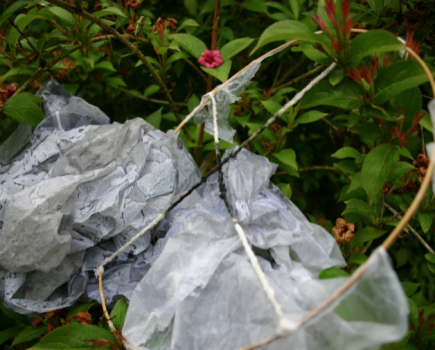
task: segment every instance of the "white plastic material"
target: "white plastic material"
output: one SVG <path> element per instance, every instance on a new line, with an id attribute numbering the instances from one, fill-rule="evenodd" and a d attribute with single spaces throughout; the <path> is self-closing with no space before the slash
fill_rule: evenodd
<path id="1" fill-rule="evenodd" d="M 196 203 L 179 215 L 166 235 L 164 250 L 134 291 L 123 328 L 123 334 L 130 343 L 139 349 L 163 350 L 188 349 L 237 349 L 265 338 L 278 330 L 281 320 L 270 303 L 242 247 L 231 218 L 219 194 L 216 174 L 198 191 L 201 197 Z M 229 199 L 238 220 L 257 254 L 260 265 L 275 293 L 286 320 L 295 322 L 324 301 L 345 282 L 346 278 L 318 280 L 318 273 L 326 268 L 345 264 L 335 240 L 321 227 L 308 222 L 302 213 L 268 180 L 277 167 L 266 159 L 243 149 L 237 157 L 224 166 L 225 181 Z M 353 350 L 374 348 L 385 342 L 398 340 L 406 333 L 408 306 L 399 282 L 388 260 L 387 253 L 380 247 L 370 258 L 368 271 L 360 281 L 334 305 L 291 336 L 272 343 L 262 349 L 281 349 L 292 348 L 300 350 L 346 349 Z"/>

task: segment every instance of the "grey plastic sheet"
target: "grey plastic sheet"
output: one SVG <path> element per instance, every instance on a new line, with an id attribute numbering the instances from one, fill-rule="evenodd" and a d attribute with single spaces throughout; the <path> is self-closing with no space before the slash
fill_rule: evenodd
<path id="1" fill-rule="evenodd" d="M 178 213 L 166 235 L 162 252 L 133 292 L 122 333 L 131 344 L 139 349 L 163 350 L 188 349 L 236 349 L 253 343 L 273 334 L 278 328 L 280 320 L 262 288 L 242 247 L 231 218 L 223 202 L 220 198 L 216 173 L 194 194 L 196 202 Z M 333 237 L 321 227 L 310 223 L 296 207 L 269 180 L 277 167 L 264 158 L 243 150 L 223 168 L 228 197 L 236 216 L 257 253 L 260 264 L 281 305 L 286 319 L 297 322 L 302 316 L 325 300 L 344 283 L 347 279 L 318 280 L 319 271 L 332 266 L 343 267 L 345 262 Z M 405 297 L 385 251 L 379 248 L 371 257 L 367 274 L 335 304 L 290 337 L 285 337 L 262 348 L 269 349 L 372 349 L 385 342 L 398 340 L 406 333 L 408 307 Z"/>
<path id="2" fill-rule="evenodd" d="M 20 313 L 43 312 L 69 306 L 86 291 L 88 298 L 100 300 L 96 293 L 92 270 L 110 253 L 119 248 L 163 211 L 187 189 L 200 180 L 200 173 L 183 144 L 171 130 L 165 134 L 138 118 L 129 120 L 124 124 L 108 124 L 109 118 L 100 110 L 80 98 L 70 96 L 55 80 L 46 83 L 37 94 L 43 101 L 42 107 L 45 117 L 32 134 L 28 148 L 3 167 L 0 174 L 0 268 L 7 272 L 2 289 L 2 298 L 9 307 Z M 109 304 L 122 295 L 128 296 L 150 266 L 143 255 L 156 249 L 151 243 L 153 232 L 147 232 L 121 255 L 105 273 L 106 296 Z"/>

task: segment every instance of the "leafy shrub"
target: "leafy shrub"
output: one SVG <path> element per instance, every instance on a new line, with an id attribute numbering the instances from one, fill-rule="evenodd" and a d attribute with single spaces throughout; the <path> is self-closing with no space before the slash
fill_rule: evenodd
<path id="1" fill-rule="evenodd" d="M 215 16 L 215 0 L 152 1 L 6 0 L 0 4 L 0 71 L 1 76 L 0 105 L 1 109 L 0 142 L 6 140 L 22 122 L 35 126 L 43 119 L 34 93 L 49 76 L 55 77 L 72 94 L 80 95 L 106 112 L 115 123 L 139 116 L 163 131 L 173 128 L 198 105 L 201 96 L 258 57 L 284 42 L 293 39 L 303 39 L 264 61 L 252 82 L 231 107 L 229 123 L 236 130 L 235 143 L 239 144 L 256 131 L 297 92 L 334 60 L 339 65 L 330 75 L 306 94 L 302 101 L 285 113 L 249 146 L 251 151 L 266 156 L 280 167 L 272 180 L 312 221 L 323 226 L 335 236 L 348 263 L 346 270 L 323 271 L 321 277 L 328 278 L 351 274 L 383 240 L 407 210 L 425 176 L 429 162 L 425 142 L 432 139 L 433 127 L 425 105 L 432 99 L 432 92 L 425 73 L 417 61 L 404 52 L 395 35 L 405 38 L 406 44 L 419 54 L 432 71 L 435 59 L 435 7 L 432 1 L 373 0 L 360 2 L 321 0 L 317 3 L 311 0 L 268 1 L 260 0 L 222 0 L 219 16 Z M 384 349 L 434 349 L 435 256 L 426 249 L 415 236 L 420 235 L 430 247 L 435 245 L 433 220 L 435 204 L 433 192 L 430 188 L 419 209 L 390 252 L 410 305 L 410 331 L 400 343 L 385 345 Z M 0 314 L 0 341 L 7 348 L 46 349 L 61 339 L 78 347 L 116 347 L 114 337 L 102 327 L 100 306 L 80 303 L 74 309 L 45 314 L 31 321 L 2 307 Z M 213 137 L 192 121 L 179 133 L 205 175 L 215 164 Z M 112 312 L 117 327 L 121 327 L 127 304 L 121 299 Z M 59 3 L 88 11 L 101 22 L 95 23 L 77 13 L 72 13 L 60 7 Z M 220 50 L 221 61 L 203 56 L 205 49 Z M 359 34 L 350 32 L 352 27 L 372 31 Z M 221 151 L 231 147 L 231 143 L 220 141 Z M 326 35 L 312 34 L 320 27 Z M 123 41 L 113 35 L 113 29 L 121 34 Z M 208 59 L 216 63 L 205 66 Z"/>

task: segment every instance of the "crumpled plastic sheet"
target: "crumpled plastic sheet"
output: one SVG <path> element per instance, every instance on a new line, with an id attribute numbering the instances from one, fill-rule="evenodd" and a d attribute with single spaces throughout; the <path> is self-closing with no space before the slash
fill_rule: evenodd
<path id="1" fill-rule="evenodd" d="M 99 299 L 95 292 L 96 281 L 89 277 L 106 256 L 123 245 L 164 210 L 185 191 L 200 180 L 200 174 L 191 156 L 173 132 L 163 133 L 139 118 L 129 120 L 124 124 L 108 124 L 109 118 L 96 107 L 77 97 L 71 97 L 55 80 L 46 82 L 37 95 L 44 100 L 42 107 L 45 117 L 32 134 L 28 148 L 0 170 L 0 267 L 8 273 L 2 283 L 1 293 L 6 305 L 19 313 L 44 312 L 69 306 L 87 291 L 88 298 Z M 109 304 L 121 295 L 128 296 L 150 266 L 145 257 L 158 249 L 150 244 L 153 232 L 147 232 L 121 255 L 104 274 L 105 290 Z"/>
<path id="2" fill-rule="evenodd" d="M 158 241 L 164 246 L 160 255 L 133 292 L 122 332 L 127 341 L 138 349 L 164 350 L 187 349 L 236 349 L 256 342 L 276 332 L 280 320 L 266 296 L 241 244 L 230 216 L 219 194 L 218 175 L 215 174 L 190 197 L 190 205 L 178 210 L 172 219 L 166 237 Z M 277 167 L 266 159 L 243 149 L 235 159 L 231 159 L 223 168 L 228 198 L 236 217 L 242 226 L 259 259 L 260 264 L 282 307 L 285 318 L 295 322 L 325 300 L 348 279 L 317 280 L 319 272 L 331 266 L 344 267 L 345 262 L 333 237 L 320 226 L 310 223 L 269 179 Z M 301 350 L 375 349 L 382 343 L 399 340 L 407 331 L 408 305 L 400 284 L 392 268 L 386 251 L 379 247 L 370 258 L 365 276 L 334 304 L 291 336 L 282 338 L 260 349 L 284 349 L 289 348 Z"/>
<path id="3" fill-rule="evenodd" d="M 260 67 L 263 60 L 268 57 L 281 51 L 279 50 L 270 55 L 264 57 L 258 60 L 239 75 L 226 84 L 217 86 L 212 92 L 202 96 L 200 106 L 209 94 L 216 90 L 219 90 L 215 95 L 216 104 L 217 122 L 219 133 L 219 138 L 228 142 L 233 143 L 233 139 L 235 134 L 235 130 L 231 128 L 228 122 L 230 111 L 230 105 L 240 99 L 239 95 L 251 81 Z M 202 107 L 200 111 L 195 115 L 194 119 L 197 124 L 205 123 L 204 131 L 212 135 L 214 134 L 213 118 L 213 110 L 210 98 Z"/>

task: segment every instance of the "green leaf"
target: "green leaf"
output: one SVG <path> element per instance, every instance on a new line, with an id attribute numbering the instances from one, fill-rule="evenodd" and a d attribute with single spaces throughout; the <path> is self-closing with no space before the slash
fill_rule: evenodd
<path id="1" fill-rule="evenodd" d="M 263 0 L 247 0 L 242 3 L 242 7 L 243 7 L 248 10 L 251 11 L 262 13 L 267 13 L 268 9 L 267 3 Z"/>
<path id="2" fill-rule="evenodd" d="M 231 58 L 239 53 L 245 49 L 250 45 L 251 45 L 254 40 L 254 39 L 246 37 L 247 38 L 242 38 L 230 41 L 221 48 L 221 56 L 224 61 Z"/>
<path id="3" fill-rule="evenodd" d="M 166 60 L 167 65 L 169 65 L 177 61 L 178 60 L 182 59 L 189 56 L 187 54 L 183 52 L 178 52 L 173 54 Z"/>
<path id="4" fill-rule="evenodd" d="M 329 279 L 343 277 L 349 277 L 349 274 L 345 271 L 336 267 L 330 267 L 330 268 L 323 270 L 319 275 L 319 279 Z"/>
<path id="5" fill-rule="evenodd" d="M 16 79 L 16 76 L 21 75 L 29 75 L 27 76 L 33 75 L 33 71 L 29 69 L 19 67 L 8 70 L 1 78 L 3 83 L 4 82 L 11 79 L 9 78 Z"/>
<path id="6" fill-rule="evenodd" d="M 124 13 L 123 11 L 118 8 L 114 7 L 110 7 L 100 11 L 94 12 L 93 15 L 98 18 L 109 15 L 121 16 L 122 17 L 127 17 Z"/>
<path id="7" fill-rule="evenodd" d="M 219 149 L 221 150 L 225 150 L 229 149 L 233 147 L 237 144 L 236 142 L 233 144 L 228 142 L 224 140 L 219 140 Z M 212 141 L 205 145 L 202 149 L 205 151 L 210 151 L 215 150 L 215 146 L 214 141 Z"/>
<path id="8" fill-rule="evenodd" d="M 50 7 L 47 9 L 57 17 L 66 22 L 72 25 L 76 24 L 75 23 L 75 19 L 73 15 L 71 13 L 64 9 L 59 7 Z"/>
<path id="9" fill-rule="evenodd" d="M 367 194 L 369 201 L 369 205 L 373 204 L 374 200 L 378 196 L 386 181 L 390 172 L 392 164 L 398 161 L 400 157 L 398 147 L 387 144 L 383 144 L 378 146 L 369 152 L 364 161 L 362 169 L 362 184 Z"/>
<path id="10" fill-rule="evenodd" d="M 14 22 L 16 26 L 20 29 L 21 33 L 26 28 L 29 23 L 38 18 L 43 18 L 43 17 L 36 15 L 18 15 Z M 14 56 L 15 54 L 15 48 L 18 42 L 18 40 L 21 34 L 20 34 L 16 28 L 11 28 L 11 29 L 8 35 L 9 46 L 13 54 Z"/>
<path id="11" fill-rule="evenodd" d="M 418 307 L 416 303 L 413 299 L 411 299 L 408 297 L 407 299 L 408 301 L 410 313 L 410 318 L 411 322 L 414 326 L 418 326 L 419 324 L 419 312 Z"/>
<path id="12" fill-rule="evenodd" d="M 24 1 L 17 1 L 12 4 L 4 11 L 0 17 L 0 26 L 2 25 L 5 20 L 15 12 L 22 8 L 23 7 L 28 4 L 28 0 Z"/>
<path id="13" fill-rule="evenodd" d="M 422 126 L 427 130 L 432 133 L 433 133 L 433 127 L 430 115 L 426 113 L 425 113 L 424 117 L 420 120 L 419 124 Z"/>
<path id="14" fill-rule="evenodd" d="M 428 252 L 425 256 L 426 260 L 431 263 L 434 264 L 435 264 L 435 254 L 429 253 Z"/>
<path id="15" fill-rule="evenodd" d="M 277 102 L 273 100 L 264 100 L 266 101 L 261 101 L 261 102 L 266 110 L 270 113 L 274 115 L 275 114 L 282 108 L 282 105 Z"/>
<path id="16" fill-rule="evenodd" d="M 67 317 L 71 317 L 81 312 L 87 311 L 88 310 L 93 306 L 99 304 L 95 302 L 91 302 L 93 303 L 81 303 L 74 307 L 68 312 Z"/>
<path id="17" fill-rule="evenodd" d="M 402 175 L 410 171 L 415 169 L 412 165 L 412 164 L 404 162 L 397 162 L 392 165 L 386 181 L 385 180 L 385 184 L 388 184 L 400 177 Z"/>
<path id="18" fill-rule="evenodd" d="M 113 65 L 110 61 L 103 61 L 101 62 L 100 62 L 95 65 L 95 69 L 103 69 L 108 70 L 114 72 L 116 72 L 116 70 Z"/>
<path id="19" fill-rule="evenodd" d="M 407 148 L 401 148 L 403 149 L 399 149 L 399 154 L 404 157 L 408 158 L 412 160 L 414 160 L 414 159 Z"/>
<path id="20" fill-rule="evenodd" d="M 154 127 L 154 128 L 159 129 L 160 127 L 161 120 L 162 116 L 162 111 L 163 107 L 160 108 L 160 109 L 156 111 L 146 118 L 146 121 Z"/>
<path id="21" fill-rule="evenodd" d="M 184 0 L 184 4 L 189 13 L 190 13 L 196 16 L 197 14 L 197 9 L 198 7 L 197 0 Z"/>
<path id="22" fill-rule="evenodd" d="M 292 194 L 292 190 L 290 184 L 281 183 L 276 185 L 284 194 L 287 198 L 291 199 Z"/>
<path id="23" fill-rule="evenodd" d="M 123 87 L 127 87 L 127 85 L 121 78 L 117 77 L 110 77 L 106 79 L 105 78 L 105 83 L 118 87 L 119 86 Z"/>
<path id="24" fill-rule="evenodd" d="M 2 111 L 7 115 L 19 121 L 29 125 L 36 126 L 43 120 L 43 114 L 40 108 L 36 103 L 43 101 L 34 95 L 30 93 L 26 92 L 14 96 L 6 101 Z"/>
<path id="25" fill-rule="evenodd" d="M 384 103 L 401 92 L 420 85 L 426 82 L 428 78 L 422 67 L 414 60 L 406 60 L 404 61 L 399 61 L 391 65 L 379 73 L 375 80 L 375 89 L 374 102 L 379 105 Z"/>
<path id="26" fill-rule="evenodd" d="M 352 177 L 352 179 L 349 187 L 347 191 L 347 193 L 349 193 L 361 187 L 362 183 L 361 182 L 361 172 L 356 172 Z"/>
<path id="27" fill-rule="evenodd" d="M 422 229 L 424 233 L 427 233 L 429 230 L 432 224 L 433 218 L 431 214 L 418 213 L 418 219 Z"/>
<path id="28" fill-rule="evenodd" d="M 292 167 L 296 169 L 298 169 L 296 161 L 296 154 L 294 150 L 292 149 L 284 149 L 277 153 L 274 153 L 271 155 L 283 163 Z"/>
<path id="29" fill-rule="evenodd" d="M 116 303 L 111 313 L 110 314 L 110 318 L 111 318 L 116 329 L 121 330 L 123 326 L 127 311 L 128 307 L 128 305 L 125 299 L 126 298 L 120 298 Z"/>
<path id="30" fill-rule="evenodd" d="M 358 253 L 355 253 L 351 255 L 348 261 L 348 263 L 354 263 L 360 265 L 364 264 L 368 259 L 368 258 L 366 255 Z"/>
<path id="31" fill-rule="evenodd" d="M 380 142 L 382 138 L 382 130 L 377 124 L 370 122 L 365 122 L 356 125 L 350 128 L 350 131 L 356 134 L 369 139 L 373 140 L 377 142 Z"/>
<path id="32" fill-rule="evenodd" d="M 231 60 L 226 60 L 223 64 L 216 68 L 211 68 L 201 67 L 202 70 L 214 77 L 218 79 L 222 82 L 224 82 L 228 79 L 228 75 L 229 75 L 232 63 Z"/>
<path id="33" fill-rule="evenodd" d="M 367 203 L 359 199 L 351 199 L 347 204 L 346 208 L 345 209 L 341 215 L 353 213 L 351 214 L 357 214 L 362 217 L 366 219 L 371 223 L 373 223 L 377 217 L 376 213 L 374 208 L 369 206 Z M 354 240 L 358 237 L 359 231 L 354 239 Z"/>
<path id="34" fill-rule="evenodd" d="M 156 85 L 157 84 L 154 84 L 147 86 L 146 90 L 145 88 L 144 96 L 147 97 L 148 97 L 154 94 L 160 90 L 160 86 Z"/>
<path id="35" fill-rule="evenodd" d="M 12 346 L 32 340 L 37 338 L 42 335 L 46 334 L 48 330 L 46 325 L 38 329 L 35 325 L 31 325 L 27 327 L 21 332 L 20 332 L 14 340 L 12 344 Z"/>
<path id="36" fill-rule="evenodd" d="M 187 19 L 177 28 L 176 32 L 178 32 L 182 30 L 183 28 L 188 27 L 196 26 L 200 26 L 195 20 L 191 19 Z"/>
<path id="37" fill-rule="evenodd" d="M 329 114 L 321 112 L 320 111 L 312 110 L 305 113 L 295 120 L 295 125 L 301 124 L 305 124 L 314 122 L 319 120 Z"/>
<path id="38" fill-rule="evenodd" d="M 375 14 L 379 14 L 379 12 L 382 8 L 382 5 L 381 0 L 367 0 L 367 2 L 375 13 Z"/>
<path id="39" fill-rule="evenodd" d="M 356 233 L 355 237 L 351 240 L 350 244 L 350 248 L 353 249 L 357 247 L 362 245 L 364 243 L 378 238 L 385 234 L 388 231 L 384 230 L 380 230 L 372 227 L 366 227 Z"/>
<path id="40" fill-rule="evenodd" d="M 355 173 L 355 171 L 356 165 L 354 161 L 349 160 L 345 159 L 347 160 L 340 161 L 339 163 L 334 163 L 333 166 L 341 170 L 346 173 L 351 175 Z"/>
<path id="41" fill-rule="evenodd" d="M 175 40 L 176 41 L 177 41 L 180 46 L 194 57 L 198 59 L 202 54 L 205 49 L 207 49 L 206 45 L 199 39 L 189 34 L 172 34 L 171 33 L 170 38 Z"/>
<path id="42" fill-rule="evenodd" d="M 300 108 L 303 109 L 321 105 L 327 105 L 337 107 L 344 109 L 354 109 L 359 107 L 362 99 L 361 88 L 356 82 L 346 79 L 336 86 L 331 88 L 331 85 L 325 81 L 321 82 L 312 88 L 304 97 L 301 102 Z"/>
<path id="43" fill-rule="evenodd" d="M 3 301 L 0 300 L 0 308 L 5 315 L 11 319 L 12 319 L 23 325 L 29 325 L 31 324 L 29 319 L 25 316 L 11 311 L 5 308 L 3 304 Z"/>
<path id="44" fill-rule="evenodd" d="M 286 20 L 284 21 L 280 21 L 271 25 L 262 33 L 256 46 L 251 53 L 251 55 L 257 50 L 262 47 L 272 42 L 281 41 L 287 41 L 295 39 L 307 41 L 317 43 L 325 43 L 325 38 L 321 35 L 314 34 L 306 25 L 300 22 L 295 21 L 291 20 Z"/>
<path id="45" fill-rule="evenodd" d="M 335 86 L 342 81 L 346 74 L 343 70 L 335 70 L 329 74 L 329 81 L 332 86 Z"/>
<path id="46" fill-rule="evenodd" d="M 26 326 L 17 326 L 19 327 L 15 327 L 4 330 L 0 332 L 0 345 L 2 344 L 14 336 L 18 334 L 24 330 L 25 328 L 26 330 Z"/>
<path id="47" fill-rule="evenodd" d="M 359 163 L 363 160 L 363 157 L 355 148 L 351 147 L 343 147 L 330 156 L 332 157 L 341 159 L 350 158 L 354 158 L 358 164 Z"/>
<path id="48" fill-rule="evenodd" d="M 296 20 L 298 19 L 301 12 L 301 6 L 299 2 L 299 0 L 289 0 L 289 4 L 292 11 Z"/>
<path id="49" fill-rule="evenodd" d="M 411 297 L 417 290 L 421 284 L 418 284 L 406 281 L 402 281 L 401 284 L 406 296 L 409 297 Z"/>
<path id="50" fill-rule="evenodd" d="M 404 48 L 404 44 L 397 39 L 395 35 L 387 31 L 381 30 L 372 30 L 365 33 L 359 34 L 356 38 L 351 41 L 350 45 L 351 49 L 349 51 L 349 66 L 354 66 L 358 65 L 363 58 L 370 55 L 377 54 L 383 52 L 393 51 L 397 51 Z"/>
<path id="51" fill-rule="evenodd" d="M 116 344 L 116 340 L 114 337 L 109 331 L 97 326 L 89 325 L 82 325 L 79 323 L 72 323 L 58 328 L 43 337 L 41 341 L 29 349 L 32 350 L 63 350 L 65 349 L 78 350 L 82 349 L 87 350 L 93 347 L 91 340 L 106 340 Z M 105 347 L 106 349 L 110 349 L 110 347 Z"/>

